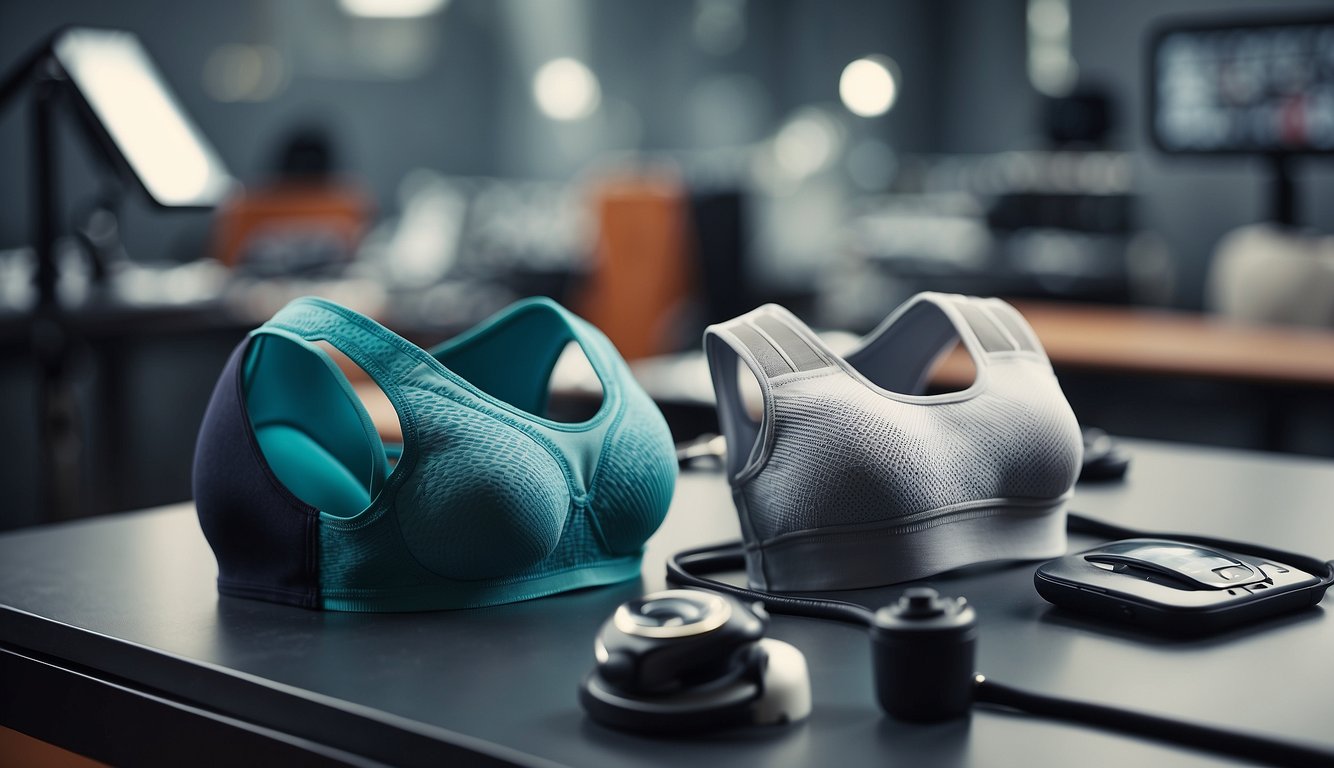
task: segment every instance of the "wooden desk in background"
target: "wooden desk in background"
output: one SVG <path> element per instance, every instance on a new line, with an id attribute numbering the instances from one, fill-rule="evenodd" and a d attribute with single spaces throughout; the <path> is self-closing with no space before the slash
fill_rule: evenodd
<path id="1" fill-rule="evenodd" d="M 1207 315 L 1161 310 L 1026 301 L 1014 303 L 1034 328 L 1057 371 L 1065 370 L 1186 377 L 1334 389 L 1334 330 L 1302 328 L 1245 326 Z M 947 389 L 970 384 L 973 368 L 961 348 L 943 361 L 932 382 Z"/>

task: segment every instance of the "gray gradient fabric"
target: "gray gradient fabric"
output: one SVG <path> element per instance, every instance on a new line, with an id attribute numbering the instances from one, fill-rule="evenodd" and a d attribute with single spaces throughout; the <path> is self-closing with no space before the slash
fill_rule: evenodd
<path id="1" fill-rule="evenodd" d="M 833 353 L 798 318 L 774 304 L 706 329 L 705 344 L 728 448 L 726 464 L 745 539 L 748 576 L 753 588 L 798 591 L 871 587 L 916 579 L 982 561 L 1054 557 L 1065 552 L 1064 509 L 1082 461 L 1081 432 L 1038 340 L 1022 316 L 1003 301 L 925 292 L 907 301 L 845 358 Z M 963 391 L 922 395 L 932 366 L 958 342 L 969 352 L 977 372 L 974 382 Z M 747 412 L 739 391 L 739 375 L 754 375 L 764 404 L 758 415 Z"/>

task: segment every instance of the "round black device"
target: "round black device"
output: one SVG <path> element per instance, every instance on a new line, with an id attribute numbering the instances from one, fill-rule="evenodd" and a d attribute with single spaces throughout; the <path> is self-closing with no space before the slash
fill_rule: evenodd
<path id="1" fill-rule="evenodd" d="M 581 684 L 580 702 L 592 719 L 610 727 L 652 733 L 702 731 L 736 726 L 791 722 L 804 718 L 810 709 L 809 683 L 804 658 L 793 646 L 763 637 L 769 620 L 760 603 L 746 604 L 728 596 L 695 590 L 666 590 L 623 603 L 603 625 L 594 643 L 596 666 Z"/>
<path id="2" fill-rule="evenodd" d="M 884 711 L 897 719 L 914 722 L 934 722 L 967 715 L 973 701 L 975 648 L 978 633 L 976 615 L 964 598 L 941 597 L 933 588 L 915 587 L 905 590 L 897 602 L 876 612 L 872 623 L 873 663 L 877 697 Z"/>

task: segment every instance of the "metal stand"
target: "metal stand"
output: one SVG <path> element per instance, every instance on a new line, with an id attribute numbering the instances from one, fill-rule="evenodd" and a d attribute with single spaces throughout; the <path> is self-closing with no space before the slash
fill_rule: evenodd
<path id="1" fill-rule="evenodd" d="M 81 515 L 82 441 L 73 386 L 68 374 L 72 342 L 69 325 L 60 306 L 58 294 L 59 272 L 55 246 L 59 235 L 59 201 L 57 183 L 57 142 L 55 114 L 65 85 L 62 74 L 48 60 L 36 63 L 32 94 L 32 136 L 33 242 L 36 261 L 35 284 L 37 295 L 30 327 L 30 346 L 37 365 L 38 442 L 41 502 L 47 520 L 64 520 Z"/>
<path id="2" fill-rule="evenodd" d="M 115 45 L 139 46 L 130 33 L 62 28 L 38 46 L 20 64 L 0 76 L 0 110 L 18 102 L 18 94 L 28 88 L 32 107 L 30 127 L 32 139 L 31 196 L 36 299 L 32 310 L 29 341 L 37 375 L 37 392 L 39 501 L 48 520 L 68 519 L 86 513 L 83 431 L 75 389 L 74 363 L 79 346 L 75 323 L 60 302 L 57 245 L 60 237 L 75 228 L 62 220 L 58 182 L 57 116 L 80 118 L 72 123 L 109 164 L 110 171 L 147 189 L 147 182 L 136 174 L 120 146 L 93 109 L 69 110 L 58 116 L 68 99 L 88 99 L 75 88 L 57 55 L 68 35 L 75 47 L 88 47 L 78 41 L 100 39 Z M 105 276 L 107 256 L 118 251 L 114 227 L 73 232 L 86 244 L 93 262 L 95 282 Z M 168 207 L 209 207 L 216 203 L 224 184 L 209 195 L 201 193 L 198 199 L 157 201 Z M 220 183 L 228 178 L 221 166 L 210 169 Z"/>

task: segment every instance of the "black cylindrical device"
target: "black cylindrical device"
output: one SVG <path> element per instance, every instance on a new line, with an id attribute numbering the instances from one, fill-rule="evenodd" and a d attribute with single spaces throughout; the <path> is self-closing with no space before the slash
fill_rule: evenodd
<path id="1" fill-rule="evenodd" d="M 872 629 L 873 661 L 878 701 L 885 712 L 899 720 L 914 722 L 935 722 L 965 716 L 972 704 L 977 627 L 976 614 L 963 598 L 942 597 L 933 588 L 915 587 L 906 590 L 896 603 L 882 608 L 875 615 Z"/>

